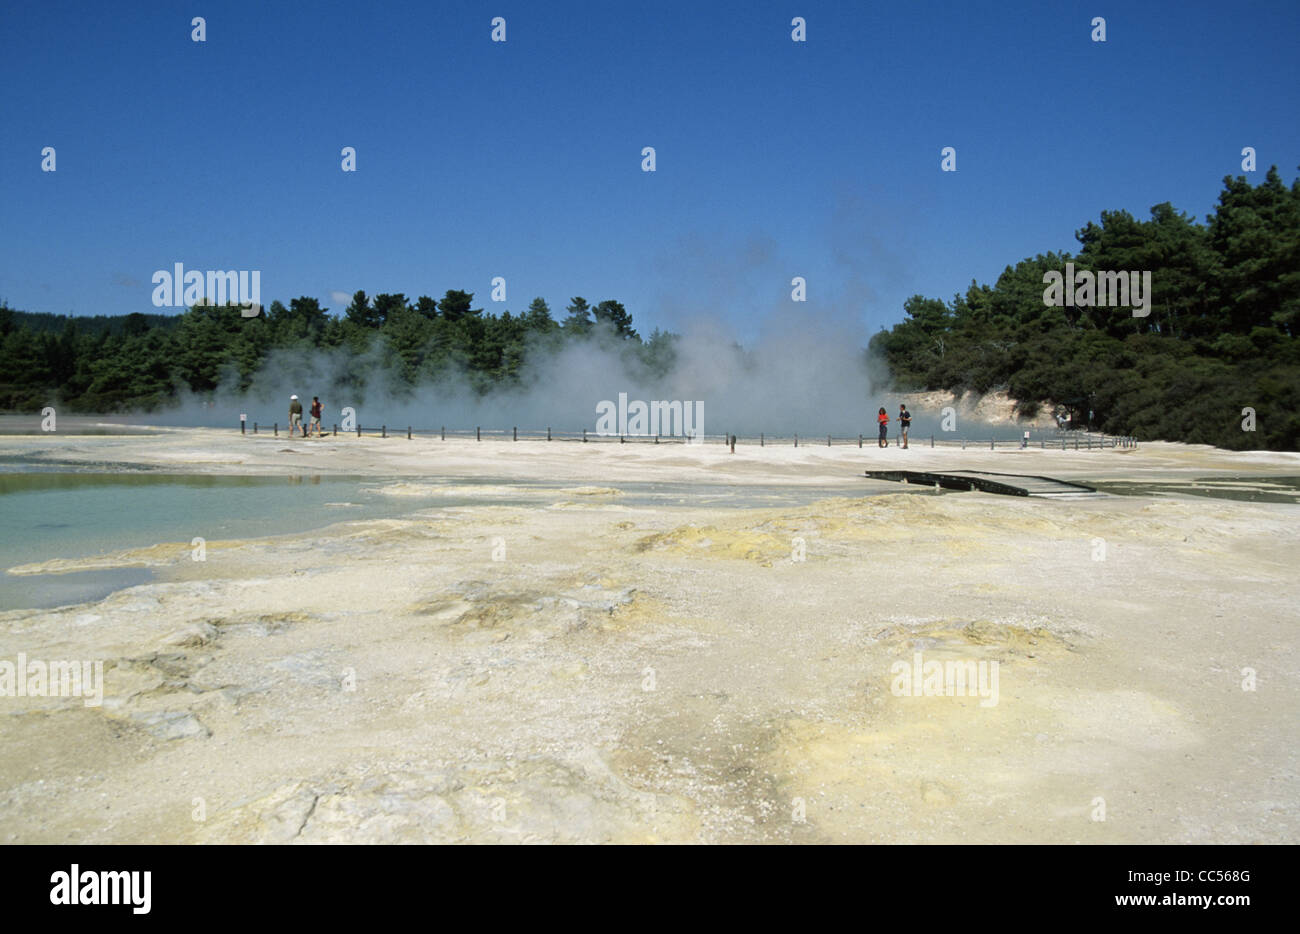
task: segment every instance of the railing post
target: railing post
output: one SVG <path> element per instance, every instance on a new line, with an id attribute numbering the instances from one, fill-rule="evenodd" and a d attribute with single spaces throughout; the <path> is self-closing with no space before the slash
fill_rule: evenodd
<path id="1" fill-rule="evenodd" d="M 547 428 L 547 440 L 548 442 L 552 440 L 551 435 L 551 428 L 549 425 Z"/>
<path id="2" fill-rule="evenodd" d="M 796 433 L 794 436 L 794 447 L 797 448 L 798 444 L 798 437 Z"/>
<path id="3" fill-rule="evenodd" d="M 358 423 L 357 428 L 357 437 L 360 438 L 362 437 L 362 427 L 360 423 Z"/>
<path id="4" fill-rule="evenodd" d="M 513 435 L 512 440 L 517 442 L 517 426 L 513 426 Z"/>
<path id="5" fill-rule="evenodd" d="M 994 450 L 995 448 L 995 440 L 991 439 L 990 446 L 990 450 Z"/>
<path id="6" fill-rule="evenodd" d="M 337 436 L 338 432 L 338 428 L 337 424 L 332 425 L 333 431 L 333 436 Z"/>
<path id="7" fill-rule="evenodd" d="M 863 437 L 861 433 L 858 436 L 858 447 L 862 449 L 863 443 Z"/>
<path id="8" fill-rule="evenodd" d="M 386 434 L 386 425 L 381 425 L 381 438 L 386 439 L 387 435 Z"/>
<path id="9" fill-rule="evenodd" d="M 256 435 L 258 432 L 258 423 L 254 421 L 253 426 L 253 433 Z"/>
<path id="10" fill-rule="evenodd" d="M 587 436 L 587 431 L 584 427 L 583 431 L 583 435 L 582 440 L 584 444 L 588 441 Z"/>
<path id="11" fill-rule="evenodd" d="M 765 442 L 764 435 L 763 433 L 760 433 L 760 447 L 761 447 L 765 446 Z"/>
<path id="12" fill-rule="evenodd" d="M 441 426 L 440 440 L 445 441 L 445 433 L 446 431 L 445 426 Z"/>
<path id="13" fill-rule="evenodd" d="M 481 426 L 476 426 L 476 441 L 481 441 Z"/>
<path id="14" fill-rule="evenodd" d="M 932 433 L 931 440 L 931 445 L 932 449 L 934 448 L 935 444 L 935 440 L 933 435 Z"/>
<path id="15" fill-rule="evenodd" d="M 407 438 L 410 440 L 412 439 L 412 427 L 408 426 Z"/>
<path id="16" fill-rule="evenodd" d="M 828 447 L 832 446 L 831 445 L 831 437 L 832 436 L 828 435 Z"/>
<path id="17" fill-rule="evenodd" d="M 245 422 L 242 418 L 240 422 L 241 435 L 246 434 Z"/>
<path id="18" fill-rule="evenodd" d="M 736 441 L 736 436 L 733 434 L 729 436 L 730 444 L 730 453 L 734 454 Z"/>
<path id="19" fill-rule="evenodd" d="M 277 438 L 278 436 L 278 422 L 274 424 L 274 433 Z"/>

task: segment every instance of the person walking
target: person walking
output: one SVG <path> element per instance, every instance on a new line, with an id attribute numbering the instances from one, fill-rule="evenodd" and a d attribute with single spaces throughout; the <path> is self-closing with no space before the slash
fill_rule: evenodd
<path id="1" fill-rule="evenodd" d="M 879 447 L 884 448 L 888 447 L 887 435 L 889 418 L 885 408 L 881 407 L 877 416 L 879 429 Z"/>
<path id="2" fill-rule="evenodd" d="M 303 409 L 297 395 L 292 394 L 289 410 L 289 421 L 290 429 L 289 434 L 292 438 L 296 427 L 306 437 L 305 431 L 302 426 L 302 421 Z"/>
<path id="3" fill-rule="evenodd" d="M 309 411 L 311 419 L 308 431 L 308 437 L 313 429 L 318 439 L 321 437 L 321 419 L 323 408 L 321 403 L 318 397 L 314 396 L 312 404 Z"/>
<path id="4" fill-rule="evenodd" d="M 911 416 L 904 404 L 900 404 L 900 411 L 898 417 L 900 427 L 901 445 L 903 449 L 908 449 L 908 442 Z"/>

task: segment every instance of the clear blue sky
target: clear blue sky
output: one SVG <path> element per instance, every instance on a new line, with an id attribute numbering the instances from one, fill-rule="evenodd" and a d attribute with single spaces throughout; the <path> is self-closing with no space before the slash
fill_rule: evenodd
<path id="1" fill-rule="evenodd" d="M 872 332 L 901 318 L 901 301 L 914 292 L 945 298 L 1029 254 L 1077 248 L 1072 232 L 1107 208 L 1128 208 L 1141 217 L 1161 200 L 1204 219 L 1226 174 L 1239 174 L 1242 146 L 1258 149 L 1258 182 L 1273 162 L 1290 182 L 1300 161 L 1300 2 L 1274 2 L 771 3 L 238 3 L 198 0 L 192 3 L 4 3 L 0 21 L 6 80 L 0 92 L 0 297 L 20 309 L 81 314 L 150 311 L 154 269 L 261 269 L 263 302 L 310 294 L 340 312 L 332 293 L 473 291 L 490 311 L 519 311 L 541 294 L 560 318 L 570 295 L 623 300 L 644 334 L 656 325 L 682 330 L 695 315 L 724 320 L 744 339 L 766 315 L 819 315 Z M 808 278 L 809 305 L 788 302 L 791 277 Z M 506 276 L 509 302 L 489 303 L 489 281 Z M 342 147 L 357 147 L 358 172 L 340 171 Z M 958 172 L 940 172 L 942 147 L 956 147 Z M 507 18 L 507 42 L 490 42 L 490 19 Z M 57 172 L 40 172 L 42 147 L 57 148 Z M 192 16 L 206 17 L 207 42 L 190 41 Z M 791 42 L 791 18 L 807 19 L 808 42 Z M 1106 16 L 1107 42 L 1090 41 L 1092 17 Z M 640 150 L 657 147 L 657 172 L 642 173 Z"/>

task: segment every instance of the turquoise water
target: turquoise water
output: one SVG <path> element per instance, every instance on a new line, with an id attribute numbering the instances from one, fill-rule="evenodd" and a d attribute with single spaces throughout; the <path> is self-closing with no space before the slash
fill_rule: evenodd
<path id="1" fill-rule="evenodd" d="M 374 477 L 302 475 L 279 476 L 200 476 L 121 470 L 104 463 L 91 470 L 57 462 L 0 456 L 0 610 L 49 607 L 97 600 L 118 589 L 151 581 L 154 575 L 148 568 L 122 568 L 43 575 L 10 575 L 6 568 L 58 558 L 82 558 L 167 542 L 253 538 L 306 532 L 341 521 L 397 517 L 432 508 L 472 505 L 522 505 L 544 507 L 559 499 L 592 504 L 613 503 L 628 506 L 747 508 L 802 506 L 827 497 L 929 492 L 859 479 L 835 486 L 741 485 L 686 483 L 618 483 L 619 496 L 582 496 L 560 490 L 581 484 L 525 483 L 504 478 Z M 1102 491 L 1122 495 L 1189 495 L 1259 502 L 1300 503 L 1300 478 L 1223 476 L 1164 483 L 1112 481 L 1094 484 Z M 377 491 L 392 482 L 440 485 L 426 496 L 389 496 Z M 474 490 L 485 485 L 506 487 L 498 491 Z"/>
<path id="2" fill-rule="evenodd" d="M 150 473 L 0 472 L 0 569 L 58 558 L 81 558 L 166 542 L 259 537 L 302 532 L 349 519 L 396 516 L 433 505 L 424 499 L 417 503 L 373 492 L 382 482 L 371 478 L 304 476 L 277 477 L 187 476 Z M 0 609 L 51 607 L 101 598 L 114 590 L 152 580 L 149 569 L 128 568 L 49 575 L 0 575 Z M 446 496 L 441 504 L 458 505 Z"/>
<path id="3" fill-rule="evenodd" d="M 900 492 L 894 485 L 852 483 L 835 487 L 753 486 L 665 483 L 619 483 L 620 496 L 584 496 L 560 491 L 580 484 L 531 483 L 496 478 L 376 477 L 296 475 L 278 477 L 177 475 L 150 471 L 114 472 L 111 465 L 98 465 L 99 470 L 73 470 L 70 465 L 0 457 L 0 610 L 51 607 L 97 600 L 121 588 L 149 582 L 154 573 L 146 568 L 122 568 L 41 575 L 10 575 L 7 568 L 59 558 L 83 558 L 166 542 L 189 542 L 197 536 L 209 541 L 302 533 L 342 521 L 397 517 L 433 508 L 473 505 L 524 505 L 543 507 L 556 500 L 641 506 L 781 507 L 803 505 L 822 498 Z M 444 485 L 427 496 L 391 496 L 377 490 L 393 482 Z M 484 495 L 474 487 L 511 487 Z"/>

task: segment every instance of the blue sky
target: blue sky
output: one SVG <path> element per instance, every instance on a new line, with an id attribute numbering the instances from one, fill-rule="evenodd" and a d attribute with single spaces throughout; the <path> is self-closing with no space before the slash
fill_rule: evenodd
<path id="1" fill-rule="evenodd" d="M 0 296 L 17 309 L 82 314 L 152 311 L 150 275 L 179 261 L 191 269 L 260 269 L 263 302 L 310 294 L 340 312 L 332 293 L 473 291 L 489 311 L 520 310 L 541 294 L 560 318 L 570 296 L 624 301 L 642 332 L 719 320 L 745 340 L 771 321 L 798 316 L 870 332 L 899 320 L 903 300 L 913 292 L 946 298 L 1029 254 L 1076 248 L 1073 232 L 1104 209 L 1127 208 L 1140 216 L 1165 199 L 1200 219 L 1212 209 L 1223 175 L 1239 173 L 1243 145 L 1258 149 L 1257 181 L 1276 162 L 1289 184 L 1300 161 L 1300 3 L 807 3 L 236 3 L 6 4 L 0 15 L 0 42 L 8 78 L 0 92 Z M 791 277 L 807 278 L 809 303 L 789 302 Z M 506 277 L 508 302 L 489 302 L 492 277 Z M 957 172 L 940 172 L 942 147 L 957 148 Z M 191 42 L 191 17 L 206 17 L 207 42 Z M 490 42 L 492 17 L 506 17 L 507 42 Z M 57 172 L 40 172 L 42 147 L 56 147 Z M 657 172 L 641 172 L 641 147 L 656 147 Z M 1090 41 L 1092 17 L 1106 17 L 1107 42 Z M 357 148 L 357 172 L 341 172 L 342 147 Z M 792 17 L 806 18 L 808 42 L 791 42 Z"/>

